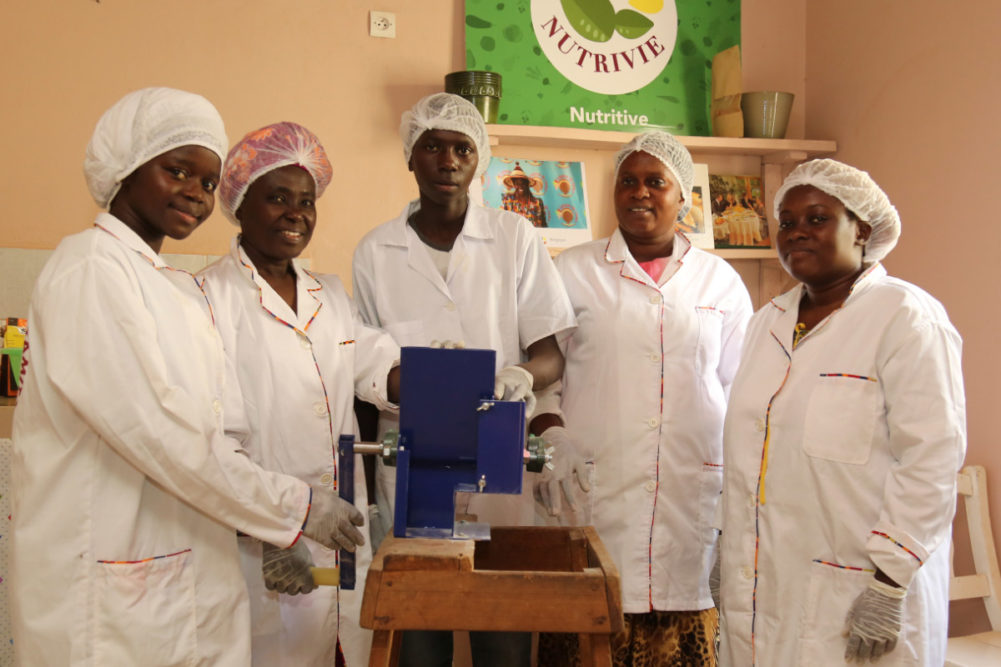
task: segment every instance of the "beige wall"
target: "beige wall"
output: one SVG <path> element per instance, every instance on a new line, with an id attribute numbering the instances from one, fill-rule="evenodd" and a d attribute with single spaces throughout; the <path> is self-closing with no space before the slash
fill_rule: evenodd
<path id="1" fill-rule="evenodd" d="M 6 34 L 0 49 L 6 92 L 4 143 L 9 153 L 0 168 L 0 180 L 14 196 L 0 226 L 3 245 L 30 248 L 52 248 L 63 235 L 89 225 L 95 212 L 80 174 L 83 150 L 99 114 L 126 91 L 152 84 L 190 89 L 211 98 L 225 118 L 231 141 L 264 124 L 288 118 L 312 128 L 324 141 L 335 163 L 335 179 L 319 204 L 321 225 L 309 251 L 320 269 L 349 275 L 351 252 L 363 232 L 400 210 L 412 190 L 395 131 L 401 111 L 419 96 L 436 90 L 461 55 L 461 2 L 385 0 L 376 4 L 339 0 L 304 0 L 291 3 L 237 0 L 155 2 L 38 0 L 28 3 L 5 3 Z M 164 251 L 200 254 L 224 253 L 233 230 L 218 211 L 191 238 L 180 244 L 167 240 Z M 369 8 L 397 12 L 399 26 L 396 40 L 367 37 Z"/>
<path id="2" fill-rule="evenodd" d="M 175 0 L 171 2 L 35 0 L 5 3 L 0 59 L 5 87 L 2 136 L 6 154 L 0 165 L 6 207 L 0 221 L 0 246 L 20 248 L 53 248 L 60 238 L 89 225 L 95 212 L 80 174 L 83 149 L 99 114 L 125 92 L 143 86 L 168 84 L 208 96 L 222 111 L 232 140 L 263 124 L 285 119 L 302 122 L 321 136 L 335 164 L 335 179 L 319 204 L 320 224 L 309 252 L 315 268 L 349 277 L 352 248 L 367 230 L 396 214 L 416 190 L 401 157 L 396 128 L 400 113 L 421 95 L 440 89 L 443 73 L 463 67 L 462 0 L 381 0 L 377 3 L 337 0 L 300 0 L 284 3 L 255 0 Z M 843 0 L 743 0 L 744 83 L 748 89 L 783 89 L 798 94 L 788 136 L 838 139 L 841 158 L 870 170 L 902 211 L 905 227 L 902 244 L 887 263 L 891 271 L 928 289 L 945 303 L 966 341 L 971 461 L 987 464 L 995 499 L 1001 498 L 1001 452 L 994 446 L 991 413 L 1001 356 L 990 346 L 1001 320 L 996 303 L 976 298 L 998 283 L 1001 226 L 992 224 L 987 199 L 1001 146 L 992 125 L 999 103 L 999 52 L 990 28 L 999 25 L 998 11 L 990 0 L 951 4 L 922 0 Z M 185 243 L 166 242 L 164 251 L 207 255 L 224 253 L 233 230 L 218 212 Z M 397 12 L 398 38 L 389 40 L 367 37 L 368 9 Z M 586 161 L 592 189 L 611 174 L 607 154 L 582 150 L 571 156 Z M 602 232 L 610 229 L 607 197 L 591 201 Z M 961 624 L 979 623 L 975 609 L 959 619 Z M 995 501 L 996 532 L 1001 536 L 1001 507 Z"/>
<path id="3" fill-rule="evenodd" d="M 294 3 L 236 0 L 154 2 L 37 0 L 27 3 L 5 3 L 6 36 L 0 44 L 0 62 L 7 87 L 2 134 L 8 154 L 0 164 L 0 181 L 12 195 L 0 224 L 0 246 L 50 249 L 65 235 L 90 225 L 95 211 L 81 176 L 82 153 L 98 116 L 126 91 L 149 85 L 175 86 L 204 94 L 215 103 L 225 118 L 231 141 L 264 124 L 286 119 L 304 123 L 322 138 L 335 163 L 335 179 L 319 204 L 319 227 L 308 253 L 319 270 L 334 272 L 349 280 L 352 248 L 367 230 L 398 213 L 416 190 L 404 163 L 396 130 L 400 113 L 422 95 L 441 89 L 443 74 L 464 67 L 463 0 L 381 0 L 377 3 L 337 0 L 298 0 Z M 745 69 L 749 86 L 804 92 L 804 0 L 744 0 Z M 233 230 L 218 211 L 192 237 L 181 243 L 166 240 L 164 251 L 203 254 L 224 253 Z M 373 39 L 366 34 L 369 8 L 397 13 L 397 39 Z M 608 155 L 594 151 L 577 151 L 570 156 L 585 161 L 594 183 L 609 178 Z M 592 207 L 602 231 L 610 230 L 608 197 L 598 197 Z M 789 136 L 802 136 L 803 106 L 796 105 Z M 768 37 L 776 29 L 788 36 L 783 49 L 774 49 Z"/>
<path id="4" fill-rule="evenodd" d="M 964 367 L 967 397 L 969 446 L 966 462 L 985 465 L 991 494 L 995 536 L 1001 536 L 1001 450 L 996 419 L 1001 358 L 996 347 L 1001 318 L 996 289 L 1001 279 L 1001 230 L 994 207 L 1001 142 L 997 110 L 1001 105 L 1001 51 L 995 34 L 1001 23 L 1001 5 L 992 0 L 943 3 L 930 0 L 841 0 L 808 0 L 806 17 L 807 135 L 838 140 L 838 158 L 869 171 L 899 209 L 903 226 L 901 241 L 885 263 L 890 273 L 920 285 L 943 302 L 964 340 Z M 953 608 L 952 631 L 961 633 L 986 628 L 986 619 L 980 603 L 964 603 Z"/>

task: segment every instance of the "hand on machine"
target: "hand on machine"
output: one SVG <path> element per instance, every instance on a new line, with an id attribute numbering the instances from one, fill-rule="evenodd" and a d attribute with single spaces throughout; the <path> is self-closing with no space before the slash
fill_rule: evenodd
<path id="1" fill-rule="evenodd" d="M 365 544 L 364 536 L 358 528 L 364 525 L 364 517 L 353 504 L 339 497 L 329 490 L 313 486 L 312 491 L 311 509 L 303 529 L 304 534 L 330 549 L 341 549 L 353 552 L 357 547 Z"/>
<path id="2" fill-rule="evenodd" d="M 520 366 L 512 365 L 504 368 L 497 374 L 495 382 L 494 398 L 498 400 L 516 401 L 524 400 L 526 404 L 525 411 L 526 420 L 530 419 L 535 409 L 536 399 L 533 390 L 534 378 L 531 373 Z"/>
<path id="3" fill-rule="evenodd" d="M 281 593 L 290 595 L 305 594 L 310 592 L 316 588 L 317 584 L 314 580 L 312 569 L 314 564 L 308 547 L 302 539 L 295 542 L 291 547 L 283 549 L 267 543 L 263 543 L 262 561 L 262 572 L 266 588 Z"/>

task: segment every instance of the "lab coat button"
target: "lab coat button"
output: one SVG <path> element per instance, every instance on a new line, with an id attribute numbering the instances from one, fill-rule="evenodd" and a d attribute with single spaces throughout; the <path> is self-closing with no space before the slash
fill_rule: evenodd
<path id="1" fill-rule="evenodd" d="M 656 487 L 656 483 L 653 481 L 648 481 L 645 486 L 646 490 L 651 493 L 655 491 Z"/>
<path id="2" fill-rule="evenodd" d="M 754 576 L 754 572 L 753 568 L 749 566 L 746 566 L 741 569 L 742 576 L 746 579 L 752 579 Z"/>
<path id="3" fill-rule="evenodd" d="M 764 419 L 759 418 L 755 423 L 755 429 L 759 432 L 764 432 L 766 427 L 766 423 Z"/>
<path id="4" fill-rule="evenodd" d="M 756 503 L 755 495 L 750 493 L 747 500 L 747 504 L 748 508 L 754 508 Z"/>
<path id="5" fill-rule="evenodd" d="M 660 303 L 661 303 L 662 298 L 660 294 L 658 294 L 650 297 L 650 303 L 656 305 Z"/>
<path id="6" fill-rule="evenodd" d="M 220 414 L 222 411 L 222 406 L 221 402 L 217 399 L 213 401 L 212 406 L 213 411 L 217 414 Z"/>
<path id="7" fill-rule="evenodd" d="M 656 428 L 659 424 L 660 423 L 658 418 L 657 417 L 653 417 L 648 420 L 648 425 L 651 429 Z"/>
<path id="8" fill-rule="evenodd" d="M 327 413 L 327 408 L 325 403 L 321 402 L 316 402 L 313 406 L 314 411 L 317 416 L 325 416 Z"/>
<path id="9" fill-rule="evenodd" d="M 311 348 L 311 344 L 309 340 L 306 338 L 302 336 L 300 336 L 300 344 L 303 348 L 307 350 Z"/>
<path id="10" fill-rule="evenodd" d="M 456 310 L 456 306 L 454 303 L 450 302 L 445 305 L 445 309 L 449 311 L 454 311 Z"/>
<path id="11" fill-rule="evenodd" d="M 328 486 L 332 485 L 333 481 L 333 475 L 329 473 L 325 473 L 321 475 L 319 482 L 323 486 Z"/>
<path id="12" fill-rule="evenodd" d="M 659 353 L 654 352 L 649 355 L 651 361 L 655 362 L 659 362 L 661 359 L 661 357 Z"/>

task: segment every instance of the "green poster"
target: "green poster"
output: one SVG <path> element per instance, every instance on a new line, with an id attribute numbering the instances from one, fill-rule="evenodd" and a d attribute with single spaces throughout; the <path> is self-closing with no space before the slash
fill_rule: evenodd
<path id="1" fill-rule="evenodd" d="M 472 70 L 496 71 L 503 77 L 498 123 L 509 124 L 572 127 L 628 131 L 659 127 L 681 135 L 710 135 L 709 110 L 711 60 L 715 53 L 740 43 L 740 0 L 483 0 L 466 0 L 466 68 Z"/>

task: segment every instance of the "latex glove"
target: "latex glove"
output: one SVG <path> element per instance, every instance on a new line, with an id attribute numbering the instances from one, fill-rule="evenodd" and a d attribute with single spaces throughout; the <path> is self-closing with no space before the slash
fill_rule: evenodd
<path id="1" fill-rule="evenodd" d="M 459 341 L 445 340 L 432 340 L 429 347 L 433 349 L 464 349 L 464 342 L 460 340 Z"/>
<path id="2" fill-rule="evenodd" d="M 526 404 L 526 420 L 530 419 L 536 404 L 536 400 L 533 390 L 534 378 L 530 372 L 519 366 L 513 365 L 504 368 L 497 374 L 495 384 L 495 399 L 513 401 L 524 400 Z"/>
<path id="3" fill-rule="evenodd" d="M 356 547 L 365 544 L 364 537 L 357 527 L 364 525 L 364 517 L 354 505 L 342 499 L 326 488 L 313 486 L 312 491 L 312 505 L 303 530 L 304 534 L 331 549 L 344 549 L 351 552 L 355 551 Z"/>
<path id="4" fill-rule="evenodd" d="M 561 426 L 552 426 L 541 434 L 547 452 L 552 455 L 551 461 L 545 465 L 537 483 L 542 504 L 551 516 L 560 516 L 562 509 L 561 491 L 571 509 L 576 510 L 576 504 L 573 497 L 572 485 L 575 477 L 579 488 L 586 493 L 590 491 L 586 463 L 578 452 L 565 428 Z"/>
<path id="5" fill-rule="evenodd" d="M 906 589 L 896 587 L 874 580 L 855 600 L 847 615 L 844 634 L 848 639 L 845 655 L 846 662 L 875 661 L 895 648 L 900 631 L 903 602 L 906 595 Z"/>
<path id="6" fill-rule="evenodd" d="M 285 550 L 268 543 L 263 543 L 262 562 L 262 572 L 265 583 L 267 589 L 290 595 L 296 595 L 300 593 L 308 593 L 316 588 L 310 568 L 314 565 L 310 552 L 304 541 L 300 539 L 293 545 Z"/>

